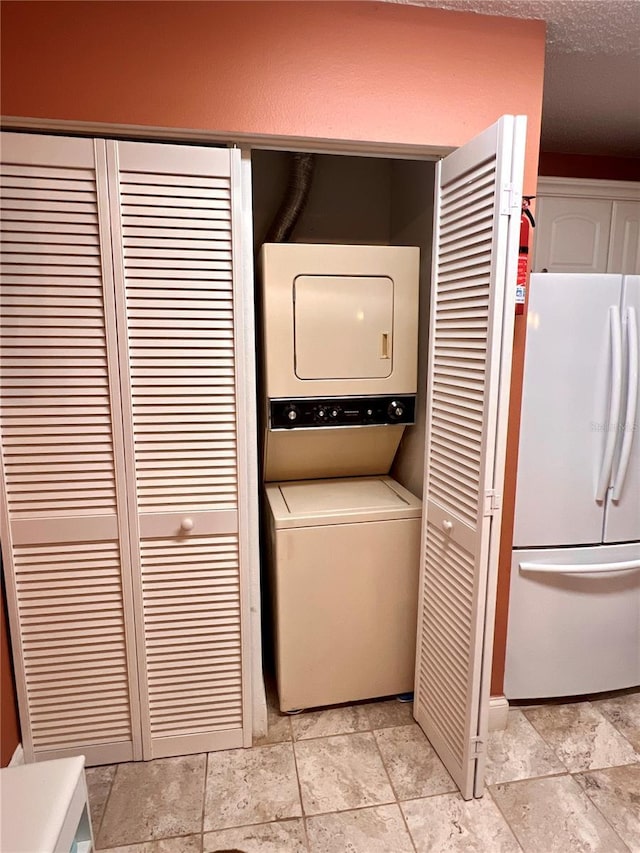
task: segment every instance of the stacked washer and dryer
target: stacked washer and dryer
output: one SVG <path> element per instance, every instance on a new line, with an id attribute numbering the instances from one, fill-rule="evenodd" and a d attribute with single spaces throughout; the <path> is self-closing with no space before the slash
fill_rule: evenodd
<path id="1" fill-rule="evenodd" d="M 419 252 L 415 247 L 363 246 L 278 243 L 263 245 L 261 256 L 265 425 L 263 466 L 270 594 L 273 606 L 276 676 L 281 710 L 286 712 L 408 692 L 413 689 L 417 608 L 421 502 L 388 475 L 405 428 L 414 422 L 417 374 Z"/>

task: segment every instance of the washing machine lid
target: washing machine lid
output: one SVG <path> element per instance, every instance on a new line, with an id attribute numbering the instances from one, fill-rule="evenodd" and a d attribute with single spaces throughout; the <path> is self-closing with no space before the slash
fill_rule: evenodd
<path id="1" fill-rule="evenodd" d="M 276 528 L 315 526 L 320 525 L 420 517 L 422 502 L 390 477 L 361 477 L 324 480 L 296 481 L 270 484 L 266 485 L 266 494 Z"/>

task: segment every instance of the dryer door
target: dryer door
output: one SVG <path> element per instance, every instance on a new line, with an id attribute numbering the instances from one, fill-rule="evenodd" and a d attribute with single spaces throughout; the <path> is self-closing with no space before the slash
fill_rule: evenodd
<path id="1" fill-rule="evenodd" d="M 488 727 L 488 703 L 500 521 L 497 499 L 502 491 L 515 304 L 515 293 L 526 118 L 506 116 L 481 135 L 443 160 L 437 169 L 428 390 L 426 420 L 426 452 L 421 575 L 414 714 L 466 799 L 483 794 L 483 745 Z"/>
<path id="2" fill-rule="evenodd" d="M 394 282 L 387 276 L 354 276 L 300 275 L 294 281 L 295 371 L 297 377 L 304 380 L 385 378 L 391 375 L 393 366 L 391 334 L 393 326 Z"/>

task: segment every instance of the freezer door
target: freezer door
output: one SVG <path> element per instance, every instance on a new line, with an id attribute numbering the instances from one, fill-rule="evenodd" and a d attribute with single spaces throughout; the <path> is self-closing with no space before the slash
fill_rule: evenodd
<path id="1" fill-rule="evenodd" d="M 505 677 L 505 694 L 508 700 L 578 695 L 621 689 L 640 684 L 640 544 L 632 544 L 551 550 L 513 551 Z"/>
<path id="2" fill-rule="evenodd" d="M 618 275 L 539 274 L 531 276 L 531 295 L 529 304 L 519 454 L 514 541 L 515 547 L 557 546 L 601 543 L 602 539 L 604 502 L 596 500 L 596 491 L 601 472 L 610 417 L 612 359 L 619 324 L 622 277 Z"/>
<path id="3" fill-rule="evenodd" d="M 638 364 L 639 357 L 640 297 L 640 276 L 634 275 L 623 278 L 622 319 L 622 357 L 623 371 L 622 400 L 619 419 L 609 427 L 617 431 L 617 452 L 614 462 L 605 515 L 604 542 L 640 541 L 640 380 Z"/>

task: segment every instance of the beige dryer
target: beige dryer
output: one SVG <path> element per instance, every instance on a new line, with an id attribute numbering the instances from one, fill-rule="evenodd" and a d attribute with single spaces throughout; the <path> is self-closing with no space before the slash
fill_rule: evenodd
<path id="1" fill-rule="evenodd" d="M 421 502 L 391 478 L 384 476 L 274 483 L 266 485 L 266 512 L 269 534 L 270 581 L 274 618 L 276 669 L 280 707 L 284 711 L 329 705 L 413 691 L 418 587 Z"/>

